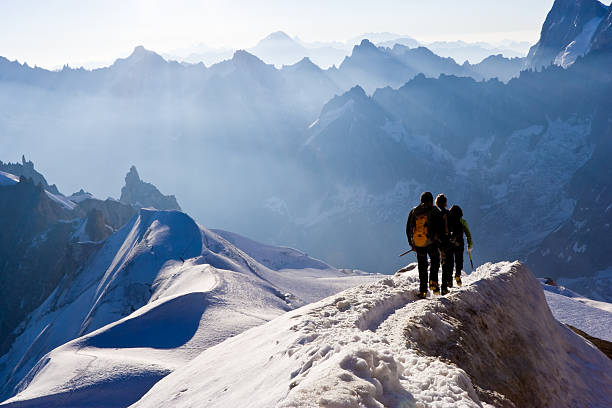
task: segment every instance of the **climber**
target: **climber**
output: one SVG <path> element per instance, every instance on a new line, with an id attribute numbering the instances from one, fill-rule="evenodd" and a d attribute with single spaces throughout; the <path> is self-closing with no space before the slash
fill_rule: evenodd
<path id="1" fill-rule="evenodd" d="M 450 236 L 448 223 L 449 211 L 447 208 L 447 197 L 443 194 L 439 194 L 436 198 L 435 203 L 441 214 L 442 218 L 442 230 L 440 236 L 439 248 L 441 261 L 442 273 L 442 281 L 441 294 L 445 295 L 449 292 L 448 288 L 453 286 L 452 282 L 453 266 L 453 252 L 454 248 L 449 241 Z"/>
<path id="2" fill-rule="evenodd" d="M 472 236 L 467 224 L 466 220 L 462 218 L 463 214 L 462 209 L 457 205 L 453 205 L 450 209 L 448 215 L 449 238 L 451 250 L 446 254 L 450 254 L 450 259 L 445 260 L 450 264 L 450 275 L 452 278 L 453 259 L 454 257 L 455 269 L 455 279 L 458 285 L 462 286 L 461 275 L 463 267 L 464 242 L 463 235 L 466 235 L 468 246 L 468 253 L 470 256 L 473 249 L 473 243 Z"/>
<path id="3" fill-rule="evenodd" d="M 429 255 L 430 263 L 430 287 L 434 294 L 439 294 L 438 277 L 438 273 L 440 265 L 439 248 L 439 243 L 442 232 L 442 217 L 440 212 L 433 204 L 433 196 L 431 192 L 424 192 L 421 196 L 421 203 L 410 211 L 406 226 L 406 232 L 409 244 L 416 253 L 417 257 L 420 283 L 418 297 L 425 298 L 427 294 L 427 269 L 428 263 L 427 258 Z"/>

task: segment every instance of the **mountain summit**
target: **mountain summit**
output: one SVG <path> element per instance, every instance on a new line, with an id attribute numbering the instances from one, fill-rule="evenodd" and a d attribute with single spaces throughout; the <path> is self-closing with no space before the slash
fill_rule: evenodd
<path id="1" fill-rule="evenodd" d="M 556 0 L 543 25 L 539 42 L 530 49 L 527 59 L 527 67 L 538 69 L 553 63 L 565 67 L 574 63 L 577 58 L 587 53 L 591 48 L 591 41 L 600 24 L 608 12 L 608 7 L 596 0 Z"/>

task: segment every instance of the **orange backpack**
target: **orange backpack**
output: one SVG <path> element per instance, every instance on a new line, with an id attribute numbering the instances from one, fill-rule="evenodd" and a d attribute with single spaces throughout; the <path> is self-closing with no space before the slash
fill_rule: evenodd
<path id="1" fill-rule="evenodd" d="M 431 242 L 429 238 L 429 233 L 428 229 L 429 223 L 429 218 L 431 211 L 429 211 L 416 215 L 415 216 L 415 223 L 413 231 L 412 238 L 413 242 L 416 247 L 424 247 L 428 246 Z"/>

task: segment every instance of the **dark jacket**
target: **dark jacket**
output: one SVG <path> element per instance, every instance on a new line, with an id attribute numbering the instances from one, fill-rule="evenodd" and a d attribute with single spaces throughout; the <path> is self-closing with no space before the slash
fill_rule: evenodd
<path id="1" fill-rule="evenodd" d="M 449 240 L 450 236 L 449 221 L 450 216 L 450 212 L 447 208 L 442 208 L 435 206 L 440 211 L 441 219 L 441 231 L 439 239 L 441 247 L 445 249 L 449 249 L 451 245 Z"/>
<path id="2" fill-rule="evenodd" d="M 450 234 L 450 241 L 451 245 L 457 248 L 464 248 L 464 242 L 463 235 L 467 236 L 468 245 L 468 249 L 472 249 L 473 245 L 472 236 L 466 221 L 462 218 L 452 216 L 448 218 Z"/>
<path id="3" fill-rule="evenodd" d="M 406 233 L 410 246 L 414 248 L 413 233 L 415 226 L 415 221 L 417 216 L 424 213 L 430 212 L 428 230 L 428 236 L 430 243 L 429 245 L 439 245 L 444 238 L 445 231 L 444 230 L 442 214 L 438 208 L 432 205 L 421 204 L 412 209 L 408 217 L 406 228 Z"/>

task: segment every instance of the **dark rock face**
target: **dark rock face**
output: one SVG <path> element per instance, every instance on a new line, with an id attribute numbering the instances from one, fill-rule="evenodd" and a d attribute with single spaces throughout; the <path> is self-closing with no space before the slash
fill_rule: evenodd
<path id="1" fill-rule="evenodd" d="M 161 193 L 153 184 L 145 182 L 141 180 L 135 166 L 132 166 L 125 178 L 125 186 L 122 188 L 120 201 L 124 203 L 130 204 L 138 208 L 153 207 L 160 210 L 181 210 L 176 198 L 172 195 L 166 196 Z"/>
<path id="2" fill-rule="evenodd" d="M 556 0 L 543 25 L 539 42 L 531 48 L 527 58 L 527 66 L 531 68 L 539 69 L 552 63 L 557 55 L 580 34 L 588 23 L 595 18 L 600 18 L 606 15 L 608 11 L 608 7 L 596 0 Z"/>
<path id="3" fill-rule="evenodd" d="M 88 214 L 94 210 L 102 213 L 105 224 L 111 227 L 115 230 L 119 229 L 128 222 L 131 218 L 137 214 L 137 210 L 130 205 L 122 202 L 111 199 L 103 200 L 93 199 L 87 199 L 79 203 L 75 209 L 76 215 L 80 218 L 88 217 Z"/>
<path id="4" fill-rule="evenodd" d="M 14 336 L 14 331 L 18 324 L 51 293 L 66 272 L 66 261 L 69 257 L 70 247 L 69 242 L 75 228 L 74 224 L 65 220 L 70 219 L 69 212 L 50 199 L 45 192 L 41 184 L 36 185 L 30 180 L 23 177 L 17 185 L 0 187 L 0 206 L 3 210 L 0 217 L 0 283 L 0 355 L 6 352 Z"/>
<path id="5" fill-rule="evenodd" d="M 99 241 L 103 240 L 112 234 L 113 229 L 107 226 L 102 211 L 94 208 L 88 212 L 85 230 L 87 234 L 92 241 Z"/>

